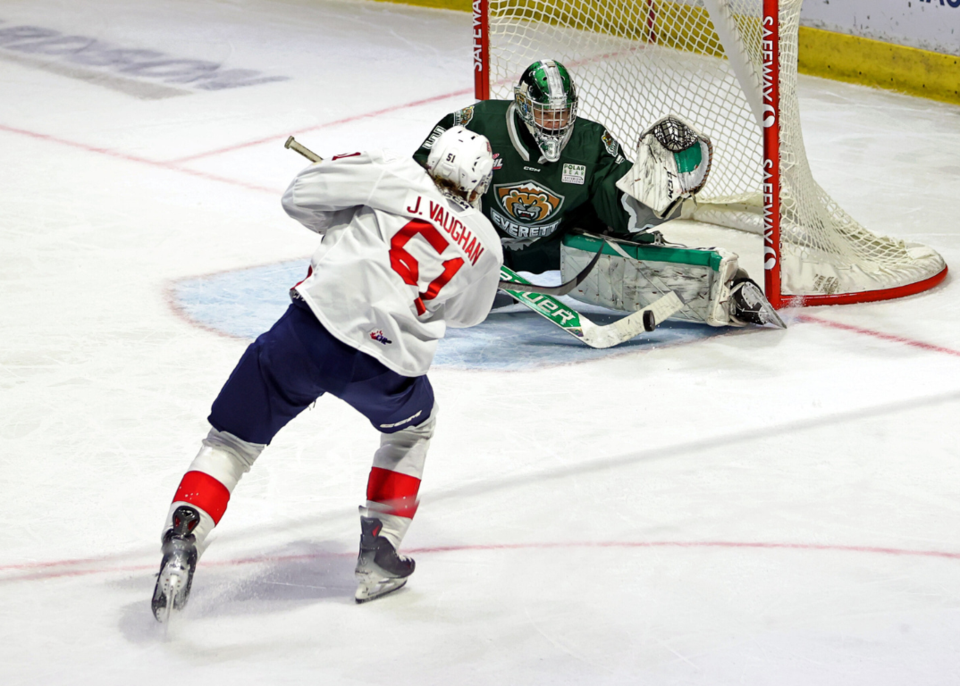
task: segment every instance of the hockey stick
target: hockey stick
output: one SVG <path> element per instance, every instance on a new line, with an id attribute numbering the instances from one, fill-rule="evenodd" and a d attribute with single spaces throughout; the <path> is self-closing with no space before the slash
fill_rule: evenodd
<path id="1" fill-rule="evenodd" d="M 683 307 L 683 303 L 675 293 L 671 292 L 650 305 L 609 325 L 601 326 L 595 324 L 587 318 L 544 292 L 532 290 L 548 288 L 534 286 L 508 268 L 502 265 L 500 287 L 517 300 L 593 348 L 608 348 L 631 339 L 643 331 L 650 332 L 661 322 Z M 570 281 L 553 289 L 562 289 L 570 285 L 561 295 L 571 290 L 585 278 L 598 260 L 603 250 L 603 245 L 585 269 Z M 297 142 L 291 135 L 285 143 L 285 148 L 292 149 L 315 163 L 322 161 L 320 157 Z M 529 287 L 525 289 L 511 289 L 511 285 Z"/>
<path id="2" fill-rule="evenodd" d="M 520 284 L 514 282 L 517 291 L 531 292 L 557 296 L 564 295 L 570 292 L 584 280 L 600 258 L 603 248 L 603 243 L 596 255 L 586 268 L 569 281 L 558 286 L 554 287 L 540 286 L 528 283 Z M 295 151 L 315 163 L 320 163 L 323 159 L 296 141 L 292 135 L 285 142 L 284 147 Z M 511 282 L 507 281 L 500 284 L 501 288 L 508 286 Z"/>
<path id="3" fill-rule="evenodd" d="M 598 251 L 592 259 L 584 269 L 570 280 L 555 287 L 542 286 L 526 283 L 521 283 L 509 280 L 505 281 L 501 280 L 499 285 L 500 289 L 522 292 L 537 293 L 546 295 L 557 296 L 565 295 L 571 291 L 583 282 L 597 263 L 601 257 L 606 241 L 602 239 L 603 241 Z"/>
<path id="4" fill-rule="evenodd" d="M 529 283 L 507 267 L 501 267 L 501 288 L 518 301 L 591 347 L 598 348 L 608 348 L 631 339 L 643 332 L 653 331 L 658 324 L 683 307 L 683 303 L 675 293 L 671 292 L 650 305 L 608 325 L 601 326 L 596 324 L 583 315 L 565 305 L 549 295 L 510 289 L 509 284 L 525 285 Z"/>
<path id="5" fill-rule="evenodd" d="M 289 136 L 284 145 L 285 148 L 294 150 L 306 158 L 315 163 L 323 162 L 323 159 L 304 146 L 297 142 L 293 136 Z"/>
<path id="6" fill-rule="evenodd" d="M 571 280 L 555 287 L 540 286 L 526 282 L 522 283 L 506 281 L 501 281 L 500 287 L 504 288 L 512 284 L 516 287 L 512 290 L 558 296 L 567 294 L 585 280 L 602 255 L 603 243 L 600 248 L 595 256 L 587 266 Z M 295 140 L 292 135 L 285 142 L 284 147 L 295 151 L 316 164 L 321 162 L 322 158 Z"/>

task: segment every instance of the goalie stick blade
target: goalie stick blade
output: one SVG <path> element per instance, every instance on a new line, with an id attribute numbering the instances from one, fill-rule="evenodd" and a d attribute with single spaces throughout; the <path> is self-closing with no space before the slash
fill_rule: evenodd
<path id="1" fill-rule="evenodd" d="M 583 282 L 592 270 L 599 260 L 607 243 L 605 239 L 601 239 L 602 243 L 597 252 L 584 269 L 570 280 L 555 287 L 541 286 L 528 283 L 521 283 L 515 280 L 500 280 L 499 289 L 556 296 L 566 295 Z"/>

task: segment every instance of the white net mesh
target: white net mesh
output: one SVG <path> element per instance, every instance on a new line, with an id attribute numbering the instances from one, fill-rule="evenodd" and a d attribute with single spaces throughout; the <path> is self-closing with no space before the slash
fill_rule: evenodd
<path id="1" fill-rule="evenodd" d="M 699 207 L 691 218 L 738 229 L 762 233 L 761 199 L 762 134 L 745 91 L 759 92 L 762 0 L 489 0 L 491 98 L 511 98 L 513 86 L 524 68 L 538 59 L 555 58 L 570 69 L 579 88 L 580 115 L 603 123 L 621 141 L 628 156 L 643 129 L 667 114 L 679 114 L 713 139 L 715 161 L 708 183 L 698 196 Z M 943 259 L 930 248 L 876 235 L 862 227 L 841 209 L 812 178 L 802 141 L 797 94 L 797 37 L 801 0 L 780 0 L 781 185 L 781 254 L 782 290 L 785 295 L 828 295 L 896 288 L 932 277 L 944 269 Z M 743 56 L 729 58 L 714 22 L 728 28 L 735 41 L 726 45 Z M 738 79 L 734 65 L 744 64 Z"/>

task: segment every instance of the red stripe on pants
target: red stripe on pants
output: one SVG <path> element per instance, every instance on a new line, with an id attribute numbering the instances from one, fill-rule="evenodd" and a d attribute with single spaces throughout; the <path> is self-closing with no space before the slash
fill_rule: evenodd
<path id="1" fill-rule="evenodd" d="M 373 466 L 370 473 L 367 489 L 367 500 L 387 505 L 390 509 L 387 513 L 412 519 L 418 507 L 417 496 L 421 480 L 415 477 Z"/>
<path id="2" fill-rule="evenodd" d="M 188 471 L 182 479 L 174 497 L 174 502 L 181 501 L 189 503 L 201 509 L 211 516 L 215 524 L 219 522 L 225 512 L 230 496 L 230 492 L 227 487 L 213 477 L 205 473 L 197 471 Z"/>

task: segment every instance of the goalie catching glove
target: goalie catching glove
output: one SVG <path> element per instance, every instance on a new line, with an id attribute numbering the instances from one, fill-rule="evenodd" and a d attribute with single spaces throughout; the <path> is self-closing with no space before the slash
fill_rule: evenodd
<path id="1" fill-rule="evenodd" d="M 615 184 L 620 190 L 652 209 L 658 218 L 663 219 L 669 216 L 679 203 L 700 191 L 707 182 L 712 160 L 712 144 L 708 137 L 695 131 L 689 123 L 674 114 L 661 119 L 641 135 L 638 145 L 636 160 L 631 170 Z"/>

